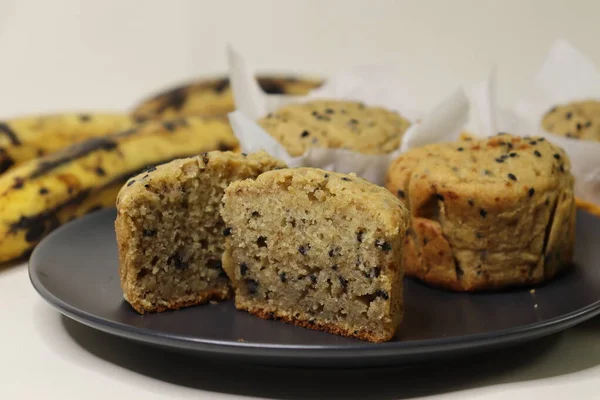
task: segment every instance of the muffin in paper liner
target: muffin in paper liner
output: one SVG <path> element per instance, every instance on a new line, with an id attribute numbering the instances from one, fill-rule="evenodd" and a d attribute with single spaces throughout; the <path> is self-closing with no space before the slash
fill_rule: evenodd
<path id="1" fill-rule="evenodd" d="M 477 85 L 468 93 L 471 107 L 471 116 L 468 131 L 479 137 L 488 136 L 503 132 L 524 136 L 542 136 L 564 149 L 569 156 L 572 166 L 571 170 L 575 178 L 575 193 L 579 207 L 600 216 L 600 142 L 571 138 L 550 133 L 542 129 L 542 121 L 547 112 L 556 106 L 576 101 L 595 99 L 600 100 L 600 72 L 593 62 L 565 40 L 561 39 L 556 41 L 550 50 L 540 70 L 530 84 L 528 89 L 516 103 L 514 108 L 504 109 L 498 106 L 497 101 L 495 73 L 490 74 L 487 80 Z"/>
<path id="2" fill-rule="evenodd" d="M 332 77 L 320 88 L 304 96 L 269 95 L 262 92 L 255 79 L 254 70 L 248 66 L 248 62 L 232 48 L 228 47 L 228 55 L 231 83 L 237 110 L 229 115 L 234 132 L 244 153 L 262 149 L 283 160 L 292 167 L 308 166 L 346 173 L 353 172 L 374 183 L 383 185 L 388 165 L 402 152 L 431 143 L 456 140 L 468 118 L 469 104 L 463 89 L 456 89 L 428 113 L 421 113 L 415 110 L 411 94 L 402 89 L 402 83 L 391 67 L 377 66 L 367 66 L 341 72 Z M 293 157 L 255 121 L 287 104 L 307 102 L 319 99 L 355 101 L 363 102 L 368 106 L 379 106 L 399 113 L 408 119 L 412 124 L 404 134 L 398 149 L 388 154 L 368 155 L 345 149 L 311 147 L 300 157 Z"/>

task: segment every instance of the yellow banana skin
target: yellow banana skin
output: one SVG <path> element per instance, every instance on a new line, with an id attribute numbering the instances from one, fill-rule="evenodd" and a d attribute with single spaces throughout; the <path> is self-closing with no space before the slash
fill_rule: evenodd
<path id="1" fill-rule="evenodd" d="M 106 114 L 60 114 L 19 118 L 0 122 L 0 174 L 29 160 L 52 153 L 76 143 L 95 137 L 100 137 L 126 129 L 136 124 L 136 119 L 128 114 Z"/>
<path id="2" fill-rule="evenodd" d="M 195 81 L 158 94 L 143 101 L 133 109 L 132 115 L 141 119 L 177 117 L 194 115 L 207 116 L 222 116 L 235 110 L 234 101 L 228 78 L 220 77 L 221 78 L 206 79 Z M 302 78 L 287 76 L 259 76 L 257 80 L 259 84 L 266 93 L 277 94 L 303 95 L 323 84 L 320 79 Z"/>
<path id="3" fill-rule="evenodd" d="M 164 121 L 150 121 L 113 135 L 90 139 L 67 148 L 54 154 L 29 161 L 0 176 L 0 263 L 25 255 L 48 233 L 63 223 L 101 207 L 114 206 L 118 191 L 127 178 L 138 173 L 146 167 L 169 161 L 176 158 L 186 157 L 217 149 L 226 150 L 237 149 L 238 143 L 226 119 L 216 118 L 190 117 Z"/>

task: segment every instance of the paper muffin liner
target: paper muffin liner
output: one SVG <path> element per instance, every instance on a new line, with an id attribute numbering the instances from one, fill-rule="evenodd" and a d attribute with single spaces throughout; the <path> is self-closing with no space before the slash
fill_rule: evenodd
<path id="1" fill-rule="evenodd" d="M 254 69 L 250 67 L 248 61 L 232 48 L 228 46 L 228 56 L 231 84 L 237 110 L 229 115 L 230 122 L 244 152 L 264 150 L 288 163 L 292 167 L 307 166 L 345 173 L 353 172 L 374 183 L 382 185 L 389 165 L 399 154 L 412 148 L 431 143 L 456 140 L 468 119 L 469 113 L 469 102 L 465 93 L 461 88 L 456 89 L 428 113 L 421 113 L 414 107 L 413 98 L 407 90 L 403 90 L 402 82 L 392 68 L 381 66 L 364 66 L 341 72 L 333 76 L 320 88 L 305 96 L 275 95 L 265 94 L 260 88 L 254 77 Z M 344 149 L 312 148 L 299 157 L 293 157 L 255 121 L 287 104 L 307 102 L 317 99 L 360 101 L 369 106 L 379 106 L 398 112 L 412 123 L 403 136 L 399 148 L 392 153 L 379 155 L 368 155 Z"/>
<path id="2" fill-rule="evenodd" d="M 571 170 L 575 178 L 575 194 L 580 204 L 587 203 L 600 205 L 600 142 L 575 139 L 552 134 L 544 130 L 540 125 L 544 116 L 553 106 L 578 100 L 593 99 L 600 99 L 600 72 L 590 59 L 585 56 L 566 41 L 561 39 L 556 41 L 551 48 L 540 70 L 530 84 L 528 89 L 512 109 L 503 109 L 497 105 L 496 80 L 493 72 L 486 81 L 476 86 L 470 93 L 469 98 L 472 110 L 469 128 L 475 136 L 490 136 L 502 131 L 522 136 L 542 136 L 564 149 L 569 156 L 572 166 Z"/>

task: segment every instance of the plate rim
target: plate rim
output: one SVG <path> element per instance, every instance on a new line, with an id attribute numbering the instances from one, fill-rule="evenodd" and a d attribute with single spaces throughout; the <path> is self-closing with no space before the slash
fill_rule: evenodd
<path id="1" fill-rule="evenodd" d="M 567 329 L 594 317 L 600 315 L 600 300 L 573 311 L 538 323 L 532 323 L 509 328 L 481 333 L 428 339 L 422 339 L 396 342 L 374 343 L 357 341 L 357 345 L 328 345 L 280 344 L 260 343 L 200 338 L 137 327 L 102 317 L 73 306 L 55 295 L 42 283 L 38 269 L 40 264 L 37 260 L 41 251 L 46 245 L 48 238 L 58 234 L 73 224 L 81 224 L 92 218 L 100 218 L 99 214 L 115 213 L 114 207 L 92 213 L 84 217 L 66 224 L 57 229 L 40 242 L 33 251 L 28 262 L 28 271 L 30 282 L 40 296 L 63 315 L 87 326 L 121 337 L 166 347 L 190 350 L 212 354 L 226 354 L 242 356 L 283 357 L 292 357 L 300 359 L 329 358 L 342 359 L 350 357 L 412 357 L 434 353 L 445 353 L 467 349 L 475 349 L 512 344 L 535 339 Z"/>

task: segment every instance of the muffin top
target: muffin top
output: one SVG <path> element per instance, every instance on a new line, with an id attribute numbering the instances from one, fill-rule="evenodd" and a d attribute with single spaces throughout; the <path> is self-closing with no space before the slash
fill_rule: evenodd
<path id="1" fill-rule="evenodd" d="M 600 141 L 600 101 L 594 100 L 585 100 L 556 106 L 547 112 L 543 118 L 542 123 L 542 127 L 547 131 L 554 134 L 567 137 L 588 140 Z"/>
<path id="2" fill-rule="evenodd" d="M 386 187 L 401 199 L 408 203 L 411 211 L 419 209 L 432 198 L 479 210 L 483 218 L 488 211 L 500 211 L 514 206 L 524 199 L 535 197 L 543 200 L 544 195 L 561 187 L 573 187 L 573 178 L 570 172 L 570 161 L 562 149 L 541 137 L 518 137 L 504 134 L 487 139 L 479 140 L 467 138 L 455 143 L 446 143 L 434 144 L 412 150 L 402 155 L 390 165 L 386 182 Z"/>
<path id="3" fill-rule="evenodd" d="M 259 120 L 260 125 L 281 144 L 285 147 L 289 154 L 293 156 L 300 156 L 312 147 L 329 148 L 342 148 L 366 154 L 385 154 L 396 150 L 400 145 L 402 136 L 409 126 L 410 122 L 398 114 L 380 107 L 368 107 L 359 102 L 324 100 L 318 100 L 305 103 L 287 105 Z"/>

